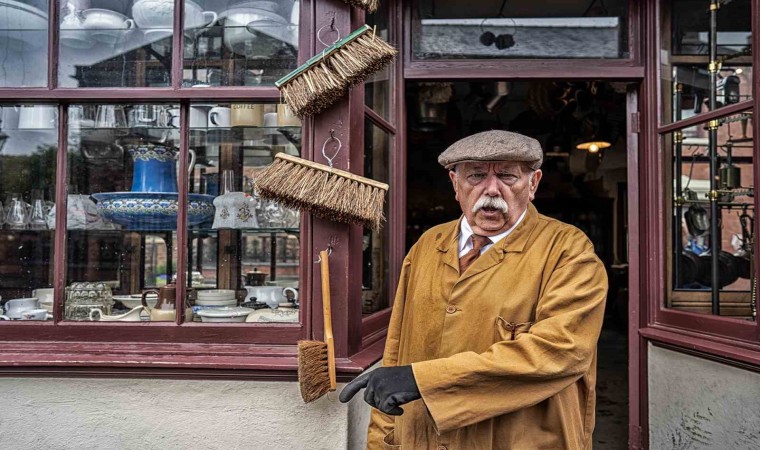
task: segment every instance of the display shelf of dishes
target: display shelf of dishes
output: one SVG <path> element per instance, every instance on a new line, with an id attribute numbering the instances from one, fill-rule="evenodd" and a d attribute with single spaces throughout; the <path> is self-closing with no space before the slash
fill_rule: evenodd
<path id="1" fill-rule="evenodd" d="M 126 150 L 132 157 L 134 162 L 132 187 L 130 191 L 93 193 L 91 197 L 97 202 L 97 208 L 100 216 L 129 230 L 169 230 L 176 229 L 179 206 L 177 186 L 177 157 L 179 149 L 176 147 L 152 144 L 137 144 L 126 146 Z M 213 218 L 214 212 L 213 200 L 214 196 L 202 194 L 188 194 L 187 218 L 189 225 L 198 225 Z M 196 154 L 190 149 L 191 160 L 188 171 L 192 172 Z"/>
<path id="2" fill-rule="evenodd" d="M 269 1 L 241 1 L 220 12 L 206 10 L 197 3 L 190 0 L 185 0 L 184 30 L 186 44 L 192 44 L 204 33 L 214 34 L 221 30 L 224 45 L 230 52 L 250 58 L 267 58 L 283 52 L 295 52 L 298 45 L 298 1 L 291 0 Z M 151 44 L 172 45 L 169 38 L 173 35 L 174 0 L 135 0 L 130 8 L 117 11 L 103 8 L 83 8 L 76 5 L 80 2 L 61 2 L 60 41 L 62 46 L 83 53 L 102 47 L 113 47 L 122 52 Z M 33 8 L 24 10 L 24 23 L 45 29 L 47 15 Z M 1 0 L 10 3 L 18 3 L 11 0 Z M 92 5 L 98 4 L 98 0 L 92 0 Z"/>
<path id="3" fill-rule="evenodd" d="M 53 288 L 39 288 L 32 291 L 32 297 L 9 299 L 3 303 L 2 312 L 0 319 L 4 321 L 18 320 L 35 321 L 52 320 L 53 304 Z M 3 298 L 0 298 L 1 303 Z"/>

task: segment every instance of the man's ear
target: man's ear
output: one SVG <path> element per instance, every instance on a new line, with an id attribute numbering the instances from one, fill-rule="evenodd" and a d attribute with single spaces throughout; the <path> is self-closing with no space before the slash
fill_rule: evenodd
<path id="1" fill-rule="evenodd" d="M 529 200 L 532 201 L 534 200 L 536 191 L 540 181 L 542 177 L 542 170 L 538 169 L 531 174 L 529 181 Z"/>
<path id="2" fill-rule="evenodd" d="M 457 174 L 454 170 L 450 170 L 449 172 L 449 176 L 455 191 L 455 199 L 459 202 L 458 195 Z"/>

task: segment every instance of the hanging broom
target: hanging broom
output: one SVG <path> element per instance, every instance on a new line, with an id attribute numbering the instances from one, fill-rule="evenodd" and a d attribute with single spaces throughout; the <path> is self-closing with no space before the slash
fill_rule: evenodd
<path id="1" fill-rule="evenodd" d="M 308 211 L 319 217 L 339 222 L 361 224 L 374 230 L 379 230 L 384 219 L 383 207 L 385 194 L 389 188 L 387 184 L 356 175 L 349 172 L 333 168 L 333 161 L 341 147 L 340 141 L 331 132 L 331 136 L 323 145 L 322 152 L 329 164 L 328 166 L 283 153 L 277 153 L 273 162 L 256 176 L 255 184 L 258 194 L 263 198 L 276 201 L 290 208 Z M 325 154 L 325 147 L 332 139 L 338 143 L 336 154 L 331 158 Z"/>
<path id="2" fill-rule="evenodd" d="M 344 2 L 354 7 L 361 8 L 371 13 L 375 13 L 379 5 L 379 0 L 344 0 Z"/>
<path id="3" fill-rule="evenodd" d="M 319 398 L 328 392 L 336 390 L 336 375 L 334 343 L 331 320 L 330 291 L 329 278 L 329 251 L 322 250 L 320 254 L 323 315 L 324 319 L 324 335 L 325 341 L 311 341 L 303 340 L 298 342 L 298 378 L 301 394 L 304 402 L 308 403 Z"/>
<path id="4" fill-rule="evenodd" d="M 365 24 L 345 38 L 339 40 L 275 83 L 281 92 L 292 112 L 299 117 L 316 114 L 322 111 L 336 102 L 347 92 L 348 88 L 364 81 L 369 75 L 380 70 L 394 59 L 397 52 L 395 48 L 375 35 L 370 26 Z"/>

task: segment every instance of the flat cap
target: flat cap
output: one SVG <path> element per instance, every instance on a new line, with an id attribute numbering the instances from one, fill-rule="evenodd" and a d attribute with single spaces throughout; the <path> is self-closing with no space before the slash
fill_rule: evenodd
<path id="1" fill-rule="evenodd" d="M 540 144 L 536 139 L 516 133 L 502 130 L 491 130 L 471 135 L 455 142 L 439 155 L 438 162 L 447 169 L 451 169 L 454 165 L 464 162 L 487 161 L 506 161 L 525 162 L 534 170 L 540 168 L 543 158 L 543 154 Z"/>

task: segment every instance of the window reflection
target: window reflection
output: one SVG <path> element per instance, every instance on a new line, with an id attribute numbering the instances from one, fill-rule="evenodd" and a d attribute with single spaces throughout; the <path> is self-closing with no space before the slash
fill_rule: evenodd
<path id="1" fill-rule="evenodd" d="M 753 72 L 751 52 L 751 6 L 749 0 L 745 0 L 722 3 L 716 14 L 716 28 L 710 29 L 710 2 L 706 0 L 674 0 L 663 5 L 662 39 L 661 44 L 661 84 L 663 112 L 662 121 L 667 123 L 684 119 L 710 110 L 710 67 L 718 68 L 715 75 L 716 109 L 753 98 Z M 716 61 L 709 61 L 710 34 L 716 42 Z"/>
<path id="2" fill-rule="evenodd" d="M 543 2 L 504 2 L 497 0 L 470 2 L 415 0 L 413 7 L 412 44 L 413 57 L 420 59 L 535 58 L 627 58 L 629 54 L 627 38 L 627 16 L 628 2 L 624 0 L 610 0 L 602 2 L 554 2 L 549 10 Z"/>
<path id="3" fill-rule="evenodd" d="M 756 248 L 753 224 L 755 215 L 753 198 L 754 194 L 752 112 L 747 112 L 680 130 L 665 137 L 665 143 L 672 152 L 673 207 L 672 246 L 672 285 L 674 290 L 668 306 L 689 311 L 709 313 L 717 311 L 720 315 L 755 317 L 751 293 L 756 274 L 751 262 Z M 715 185 L 710 184 L 710 169 L 711 153 L 716 159 L 718 170 Z M 718 254 L 717 277 L 713 275 L 712 254 Z M 713 303 L 712 286 L 719 288 L 717 303 Z M 712 212 L 711 192 L 715 192 L 716 216 Z"/>
<path id="4" fill-rule="evenodd" d="M 48 4 L 47 0 L 1 0 L 0 5 L 0 86 L 7 87 L 42 87 L 47 85 L 47 78 Z"/>
<path id="5" fill-rule="evenodd" d="M 291 115 L 284 104 L 238 103 L 194 103 L 190 105 L 190 144 L 197 157 L 190 181 L 190 192 L 212 197 L 215 213 L 212 221 L 190 226 L 190 248 L 188 276 L 191 286 L 197 289 L 194 320 L 202 322 L 299 322 L 299 307 L 300 216 L 297 211 L 285 208 L 275 202 L 260 200 L 252 188 L 257 172 L 272 162 L 275 153 L 284 152 L 296 156 L 300 155 L 301 137 L 301 122 Z"/>
<path id="6" fill-rule="evenodd" d="M 26 309 L 45 309 L 52 313 L 53 247 L 55 220 L 55 181 L 57 150 L 57 108 L 51 105 L 29 104 L 18 105 L 4 104 L 0 106 L 0 206 L 0 301 L 5 307 L 4 314 L 13 319 L 23 319 L 22 312 Z M 34 297 L 32 300 L 20 301 L 14 300 Z"/>
<path id="7" fill-rule="evenodd" d="M 380 231 L 365 230 L 363 238 L 362 284 L 363 290 L 363 298 L 362 313 L 369 314 L 379 311 L 390 306 L 389 300 L 391 295 L 389 281 L 390 261 L 389 257 L 390 241 L 389 226 L 384 226 Z M 365 118 L 365 137 L 364 172 L 365 176 L 388 184 L 390 177 L 390 167 L 389 162 L 390 154 L 391 136 L 369 120 Z M 388 202 L 384 202 L 384 217 L 389 218 Z"/>
<path id="8" fill-rule="evenodd" d="M 185 0 L 186 17 L 193 17 L 195 22 L 206 25 L 196 28 L 192 34 L 185 36 L 183 86 L 188 87 L 227 86 L 251 86 L 272 85 L 275 81 L 295 68 L 297 64 L 299 9 L 298 0 L 258 1 L 237 0 L 220 2 L 208 0 L 200 0 L 196 3 L 190 0 Z"/>
<path id="9" fill-rule="evenodd" d="M 381 116 L 386 119 L 390 120 L 390 80 L 393 64 L 385 66 L 381 71 L 372 74 L 365 82 L 365 104 L 371 108 Z M 368 14 L 366 20 L 367 24 L 374 27 L 374 31 L 386 42 L 392 42 L 389 25 L 389 2 L 385 1 L 380 3 L 377 11 L 373 14 Z"/>

